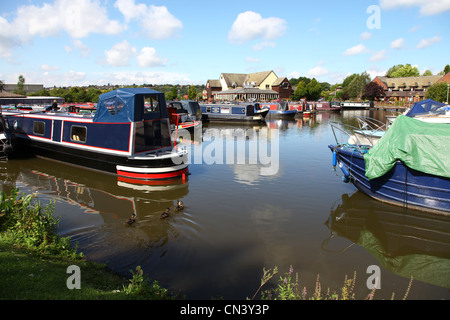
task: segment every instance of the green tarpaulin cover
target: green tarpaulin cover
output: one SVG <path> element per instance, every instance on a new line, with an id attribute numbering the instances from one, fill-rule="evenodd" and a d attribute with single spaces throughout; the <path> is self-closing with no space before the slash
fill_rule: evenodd
<path id="1" fill-rule="evenodd" d="M 424 173 L 450 178 L 450 124 L 440 123 L 428 123 L 402 115 L 400 114 L 384 135 L 370 151 L 364 155 L 366 170 L 366 178 L 373 179 L 382 176 L 392 168 L 397 160 L 401 160 L 408 167 Z"/>

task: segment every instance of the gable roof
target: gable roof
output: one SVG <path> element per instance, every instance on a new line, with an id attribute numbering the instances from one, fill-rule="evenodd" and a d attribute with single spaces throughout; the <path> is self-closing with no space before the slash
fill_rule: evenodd
<path id="1" fill-rule="evenodd" d="M 223 77 L 228 87 L 232 87 L 235 82 L 238 87 L 243 87 L 243 84 L 246 79 L 247 75 L 247 74 L 227 73 L 223 73 L 222 72 L 221 77 Z"/>
<path id="2" fill-rule="evenodd" d="M 427 76 L 407 77 L 403 77 L 391 78 L 384 76 L 379 76 L 375 78 L 377 78 L 384 83 L 387 88 L 399 89 L 400 88 L 422 88 L 427 87 L 432 85 L 443 77 L 439 75 L 437 76 Z"/>

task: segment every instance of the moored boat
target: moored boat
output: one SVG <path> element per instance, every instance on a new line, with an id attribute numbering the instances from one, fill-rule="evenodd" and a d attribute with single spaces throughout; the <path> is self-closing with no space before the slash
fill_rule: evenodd
<path id="1" fill-rule="evenodd" d="M 432 99 L 428 99 L 417 102 L 403 113 L 405 115 L 425 122 L 436 123 L 450 123 L 450 106 L 444 103 L 438 102 Z M 392 124 L 398 116 L 393 115 L 389 115 L 385 118 Z"/>
<path id="2" fill-rule="evenodd" d="M 374 102 L 372 101 L 370 102 L 343 102 L 341 103 L 341 107 L 344 109 L 360 109 L 373 108 L 374 106 Z"/>
<path id="3" fill-rule="evenodd" d="M 172 146 L 169 118 L 163 93 L 144 88 L 123 88 L 100 95 L 95 114 L 82 114 L 63 111 L 37 112 L 4 111 L 16 140 L 17 146 L 22 151 L 36 155 L 114 174 L 121 180 L 129 181 L 138 183 L 153 180 L 184 178 L 188 174 L 187 151 Z"/>
<path id="4" fill-rule="evenodd" d="M 269 111 L 267 115 L 267 118 L 278 119 L 293 119 L 297 113 L 297 111 L 293 109 L 290 109 L 288 102 L 281 99 L 282 100 L 278 100 L 268 103 L 262 103 L 261 106 L 270 108 L 269 109 Z"/>
<path id="5" fill-rule="evenodd" d="M 13 135 L 9 126 L 9 122 L 7 120 L 3 115 L 1 109 L 0 110 L 0 159 L 6 159 L 13 151 Z"/>
<path id="6" fill-rule="evenodd" d="M 450 136 L 450 127 L 446 124 L 432 124 L 400 115 L 374 147 L 355 144 L 342 143 L 336 139 L 337 144 L 328 146 L 333 153 L 333 166 L 339 166 L 344 174 L 344 182 L 351 181 L 359 190 L 378 200 L 392 204 L 424 211 L 450 214 L 450 165 L 449 161 L 450 147 L 448 143 Z"/>
<path id="7" fill-rule="evenodd" d="M 259 122 L 264 121 L 269 111 L 269 108 L 263 107 L 258 103 L 244 103 L 242 104 L 201 104 L 202 120 L 207 121 L 234 122 Z"/>
<path id="8" fill-rule="evenodd" d="M 197 101 L 187 100 L 183 100 L 179 101 L 171 101 L 167 102 L 167 107 L 169 115 L 170 122 L 172 130 L 179 129 L 192 129 L 198 127 L 201 123 L 202 118 L 202 114 L 201 109 Z"/>

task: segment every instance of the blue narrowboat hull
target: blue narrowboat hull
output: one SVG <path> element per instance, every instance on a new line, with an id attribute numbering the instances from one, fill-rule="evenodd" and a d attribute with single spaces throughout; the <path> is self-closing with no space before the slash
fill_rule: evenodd
<path id="1" fill-rule="evenodd" d="M 268 115 L 269 108 L 256 110 L 253 104 L 248 105 L 242 104 L 243 105 L 212 104 L 210 105 L 201 105 L 202 116 L 202 120 L 207 121 L 234 122 L 260 122 L 265 121 L 265 117 Z"/>
<path id="2" fill-rule="evenodd" d="M 332 156 L 337 158 L 332 163 L 341 167 L 344 177 L 345 182 L 351 181 L 356 188 L 370 196 L 378 200 L 392 204 L 418 210 L 427 211 L 444 214 L 450 214 L 450 179 L 421 172 L 410 168 L 404 165 L 401 161 L 397 161 L 394 167 L 387 173 L 381 177 L 369 180 L 365 175 L 365 163 L 363 155 L 360 151 L 343 146 L 329 145 L 330 150 L 336 153 Z"/>

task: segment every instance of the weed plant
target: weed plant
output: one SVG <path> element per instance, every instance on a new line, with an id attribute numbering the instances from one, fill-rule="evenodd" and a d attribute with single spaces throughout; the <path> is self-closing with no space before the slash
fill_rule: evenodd
<path id="1" fill-rule="evenodd" d="M 267 270 L 263 269 L 263 276 L 261 280 L 261 284 L 252 298 L 254 300 L 260 290 L 262 300 L 356 300 L 355 290 L 356 280 L 356 273 L 355 271 L 352 279 L 345 276 L 344 282 L 341 288 L 337 291 L 331 292 L 330 287 L 324 292 L 321 284 L 319 275 L 317 276 L 314 291 L 309 297 L 306 287 L 301 287 L 299 283 L 299 277 L 297 272 L 295 275 L 295 280 L 293 267 L 291 266 L 288 272 L 279 278 L 278 285 L 270 289 L 262 291 L 261 292 L 262 287 L 268 283 L 270 279 L 274 277 L 278 272 L 278 268 L 271 269 Z M 375 287 L 363 300 L 373 300 L 376 290 Z M 402 300 L 406 300 L 411 288 L 413 278 L 411 277 L 408 287 Z M 392 301 L 394 298 L 394 292 L 392 295 Z"/>

